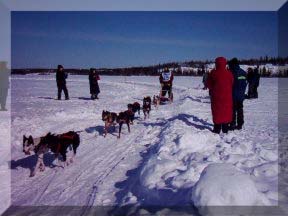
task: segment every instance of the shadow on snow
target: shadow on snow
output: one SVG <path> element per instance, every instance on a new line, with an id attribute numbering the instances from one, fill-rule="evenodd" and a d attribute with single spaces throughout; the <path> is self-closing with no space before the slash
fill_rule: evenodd
<path id="1" fill-rule="evenodd" d="M 173 214 L 183 214 L 200 215 L 195 206 L 191 202 L 191 188 L 176 189 L 172 190 L 173 187 L 167 179 L 166 183 L 169 187 L 166 189 L 149 189 L 141 186 L 140 177 L 141 171 L 151 156 L 156 154 L 158 146 L 161 140 L 156 143 L 147 147 L 146 151 L 141 152 L 140 155 L 142 159 L 139 165 L 135 169 L 129 170 L 126 173 L 127 179 L 123 181 L 115 183 L 115 187 L 120 190 L 115 194 L 116 198 L 116 206 L 108 213 L 114 215 L 138 215 L 144 212 L 140 212 L 144 210 L 152 214 L 156 213 L 163 210 L 163 214 L 168 210 L 173 212 Z M 155 126 L 159 126 L 163 127 L 158 137 L 164 137 L 164 131 L 169 127 L 168 123 L 177 120 L 183 121 L 186 125 L 194 127 L 201 130 L 205 130 L 206 129 L 211 130 L 211 124 L 193 115 L 183 114 L 183 113 L 176 116 L 157 123 L 143 123 L 144 127 Z M 133 204 L 129 203 L 129 198 L 126 196 L 130 193 L 137 198 L 137 204 Z M 193 122 L 190 121 L 191 117 Z"/>
<path id="2" fill-rule="evenodd" d="M 20 167 L 25 169 L 29 169 L 31 173 L 33 171 L 35 164 L 36 166 L 37 156 L 34 154 L 27 157 L 23 158 L 22 158 L 18 160 L 11 160 L 10 168 L 12 169 L 16 169 L 17 171 L 18 167 Z M 44 154 L 43 162 L 46 167 L 55 167 L 55 165 L 53 163 L 53 162 L 55 159 L 55 158 L 54 154 L 53 154 L 49 152 L 49 153 Z"/>
<path id="3" fill-rule="evenodd" d="M 186 96 L 182 99 L 183 101 L 187 99 L 192 101 L 202 103 L 206 103 L 210 104 L 211 102 L 210 101 L 210 97 L 209 96 L 207 97 L 208 96 L 202 97 L 200 96 L 195 98 L 190 96 Z M 209 101 L 204 101 L 207 100 Z"/>
<path id="4" fill-rule="evenodd" d="M 163 121 L 154 123 L 144 123 L 144 126 L 159 126 L 163 127 L 165 125 L 169 122 L 176 121 L 174 120 L 179 120 L 183 122 L 188 126 L 191 126 L 197 128 L 195 129 L 204 130 L 206 129 L 212 131 L 213 124 L 209 123 L 208 122 L 193 115 L 182 113 L 181 113 L 176 116 L 172 117 L 166 120 L 164 118 Z M 192 121 L 189 120 L 192 119 Z M 196 124 L 199 123 L 201 124 Z"/>

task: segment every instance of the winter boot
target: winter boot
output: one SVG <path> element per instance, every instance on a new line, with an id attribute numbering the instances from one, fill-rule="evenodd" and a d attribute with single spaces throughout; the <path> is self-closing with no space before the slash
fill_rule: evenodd
<path id="1" fill-rule="evenodd" d="M 221 124 L 214 124 L 214 127 L 212 131 L 213 133 L 220 134 L 221 130 Z"/>

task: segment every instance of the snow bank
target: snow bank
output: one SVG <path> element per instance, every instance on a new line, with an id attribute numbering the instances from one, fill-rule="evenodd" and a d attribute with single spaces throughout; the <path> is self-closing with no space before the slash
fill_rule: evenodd
<path id="1" fill-rule="evenodd" d="M 157 154 L 152 155 L 144 166 L 140 174 L 140 184 L 146 188 L 155 190 L 167 187 L 167 182 L 170 182 L 173 189 L 185 188 L 190 187 L 198 180 L 201 172 L 209 162 L 209 158 L 204 162 L 205 155 L 210 155 L 213 151 L 215 147 L 214 142 L 218 139 L 211 132 L 201 133 L 196 131 L 193 133 L 185 133 L 182 135 L 175 135 L 176 137 L 171 136 L 168 138 L 169 133 L 184 124 L 176 120 L 175 123 L 167 127 L 166 136 L 161 137 L 159 145 L 158 144 Z M 197 160 L 203 161 L 200 163 L 192 163 Z"/>
<path id="2" fill-rule="evenodd" d="M 210 114 L 210 104 L 202 102 L 207 96 L 207 92 L 195 89 L 191 92 L 188 88 L 179 98 L 174 111 L 171 105 L 169 109 L 174 113 L 170 118 L 167 108 L 165 114 L 166 118 L 158 118 L 151 126 L 156 133 L 160 132 L 155 141 L 150 143 L 154 149 L 142 166 L 139 176 L 141 191 L 136 197 L 145 197 L 145 203 L 169 202 L 171 197 L 177 201 L 181 200 L 181 205 L 191 203 L 191 190 L 195 187 L 192 201 L 195 201 L 195 205 L 262 205 L 277 205 L 277 173 L 277 159 L 278 155 L 277 146 L 277 111 L 277 103 L 266 109 L 265 118 L 255 115 L 255 111 L 264 107 L 265 100 L 251 101 L 245 101 L 245 128 L 241 131 L 234 131 L 224 135 L 218 135 L 211 133 L 212 124 L 208 121 L 212 118 L 207 118 Z M 220 164 L 225 164 L 216 168 L 207 174 L 205 168 Z M 267 95 L 267 99 L 278 97 L 271 88 L 271 95 Z M 170 196 L 163 195 L 163 191 L 171 191 Z M 196 188 L 195 183 L 201 188 Z M 212 184 L 212 188 L 206 186 Z M 268 116 L 268 112 L 273 114 Z M 257 121 L 257 127 L 254 126 Z"/>
<path id="3" fill-rule="evenodd" d="M 149 189 L 157 189 L 165 187 L 165 179 L 167 179 L 170 177 L 177 175 L 179 171 L 185 169 L 182 165 L 180 161 L 175 161 L 167 159 L 161 159 L 160 157 L 154 156 L 148 161 L 148 162 L 142 171 L 140 175 L 141 175 L 140 181 L 143 186 Z"/>
<path id="4" fill-rule="evenodd" d="M 192 190 L 192 200 L 195 205 L 199 207 L 204 206 L 238 206 L 238 205 L 242 206 L 269 205 L 270 203 L 266 197 L 262 193 L 258 192 L 256 186 L 249 176 L 239 171 L 231 164 L 219 164 L 211 164 L 206 167 L 203 171 L 199 180 L 195 185 Z"/>

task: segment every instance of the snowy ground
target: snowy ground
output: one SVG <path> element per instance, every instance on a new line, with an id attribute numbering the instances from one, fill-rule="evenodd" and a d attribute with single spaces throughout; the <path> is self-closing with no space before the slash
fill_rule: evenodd
<path id="1" fill-rule="evenodd" d="M 10 206 L 11 200 L 10 193 L 11 195 L 11 189 L 10 185 L 11 179 L 11 174 L 8 161 L 10 161 L 11 157 L 10 150 L 10 140 L 11 118 L 11 114 L 10 109 L 11 111 L 10 103 L 11 99 L 10 95 L 10 91 L 9 91 L 6 108 L 8 109 L 8 111 L 0 112 L 0 166 L 0 180 L 1 184 L 0 185 L 0 214 L 7 208 Z"/>
<path id="2" fill-rule="evenodd" d="M 13 76 L 12 85 L 12 159 L 11 163 L 12 183 L 12 205 L 25 206 L 55 205 L 60 206 L 131 206 L 130 211 L 146 212 L 145 206 L 161 206 L 157 211 L 166 211 L 164 206 L 186 206 L 201 202 L 191 195 L 193 187 L 198 180 L 204 168 L 213 163 L 228 163 L 233 165 L 237 170 L 250 179 L 249 183 L 265 201 L 259 203 L 267 205 L 277 205 L 279 200 L 278 187 L 278 78 L 261 79 L 258 100 L 246 100 L 244 104 L 245 114 L 245 125 L 243 130 L 230 132 L 226 135 L 211 134 L 212 122 L 208 92 L 201 89 L 201 78 L 189 77 L 176 77 L 173 90 L 175 99 L 174 104 L 161 106 L 158 110 L 152 110 L 150 118 L 144 122 L 142 113 L 131 128 L 130 135 L 125 125 L 120 141 L 116 137 L 118 128 L 105 138 L 102 136 L 103 128 L 101 113 L 103 109 L 117 112 L 124 111 L 128 103 L 136 101 L 140 102 L 144 96 L 159 93 L 158 77 L 116 77 L 102 76 L 100 83 L 101 92 L 99 101 L 90 101 L 88 81 L 87 76 L 69 76 L 68 86 L 71 101 L 55 101 L 56 89 L 54 76 L 27 75 L 25 76 Z M 64 169 L 58 167 L 48 168 L 53 162 L 53 154 L 46 154 L 45 163 L 48 167 L 43 173 L 38 172 L 32 179 L 29 175 L 36 156 L 25 156 L 22 151 L 22 136 L 31 134 L 35 137 L 44 136 L 47 132 L 62 133 L 70 130 L 81 131 L 81 143 L 74 163 Z"/>

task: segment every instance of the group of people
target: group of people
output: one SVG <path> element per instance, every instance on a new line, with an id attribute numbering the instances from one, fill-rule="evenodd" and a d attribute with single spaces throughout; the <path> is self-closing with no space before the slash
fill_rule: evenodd
<path id="1" fill-rule="evenodd" d="M 247 73 L 242 69 L 240 67 L 238 59 L 234 58 L 227 62 L 227 60 L 223 57 L 218 57 L 215 61 L 216 67 L 210 73 L 203 76 L 204 89 L 209 89 L 209 92 L 211 100 L 211 105 L 213 121 L 214 125 L 213 132 L 219 134 L 221 131 L 226 134 L 229 130 L 242 129 L 244 122 L 243 102 L 245 98 L 257 98 L 258 96 L 257 89 L 259 85 L 259 81 L 260 77 L 258 67 L 254 69 L 249 68 Z M 167 92 L 170 99 L 172 92 L 172 86 L 174 77 L 172 72 L 166 67 L 159 76 L 159 80 L 161 85 L 161 96 L 164 98 Z M 69 96 L 66 84 L 67 74 L 62 65 L 58 65 L 56 76 L 58 91 L 58 100 L 61 100 L 61 94 L 63 90 L 66 98 L 64 99 L 69 100 Z M 98 95 L 100 92 L 98 81 L 100 78 L 95 68 L 91 68 L 89 74 L 89 78 L 91 99 L 98 99 Z M 248 95 L 245 95 L 247 84 L 249 84 Z"/>
<path id="2" fill-rule="evenodd" d="M 68 74 L 64 71 L 64 67 L 62 65 L 58 65 L 56 75 L 56 80 L 58 91 L 58 100 L 61 100 L 62 91 L 64 91 L 65 99 L 65 100 L 69 100 L 69 95 L 68 90 L 66 84 L 66 79 L 68 78 Z M 90 90 L 91 98 L 92 100 L 96 99 L 100 99 L 98 98 L 98 94 L 100 93 L 99 83 L 98 85 L 98 80 L 100 80 L 100 76 L 98 74 L 95 68 L 91 68 L 89 72 L 89 78 Z"/>
<path id="3" fill-rule="evenodd" d="M 68 90 L 66 84 L 66 79 L 68 78 L 68 74 L 64 71 L 64 67 L 62 65 L 58 65 L 56 75 L 56 80 L 58 91 L 58 100 L 61 100 L 62 90 L 63 92 L 64 90 L 65 100 L 69 100 L 69 95 Z M 173 79 L 174 77 L 172 72 L 167 68 L 165 68 L 163 72 L 160 74 L 159 79 L 161 86 L 161 96 L 163 96 L 164 97 L 168 92 L 168 97 L 170 98 L 172 94 L 172 89 Z M 100 90 L 98 82 L 100 79 L 100 77 L 97 72 L 95 68 L 90 68 L 89 75 L 90 92 L 92 100 L 96 99 L 100 99 L 97 97 L 100 92 Z"/>
<path id="4" fill-rule="evenodd" d="M 215 61 L 216 66 L 206 78 L 206 80 L 204 88 L 208 88 L 211 99 L 211 105 L 213 121 L 214 125 L 213 132 L 219 134 L 221 131 L 226 134 L 229 130 L 242 129 L 244 122 L 243 102 L 246 97 L 245 93 L 248 82 L 249 84 L 249 89 L 252 89 L 250 78 L 243 69 L 240 68 L 239 62 L 237 58 L 232 58 L 229 62 L 223 57 L 218 57 Z M 253 79 L 252 85 L 257 86 L 258 88 L 259 82 L 259 76 L 256 85 L 253 83 L 255 82 Z M 256 90 L 257 93 L 257 87 Z"/>
<path id="5" fill-rule="evenodd" d="M 203 76 L 204 89 L 209 89 L 209 92 L 211 100 L 211 105 L 213 121 L 214 125 L 213 132 L 218 134 L 221 132 L 226 133 L 230 130 L 241 130 L 244 123 L 244 118 L 243 103 L 246 98 L 257 98 L 258 96 L 257 89 L 259 85 L 259 81 L 260 77 L 259 72 L 259 65 L 256 69 L 249 68 L 247 73 L 241 68 L 238 59 L 234 58 L 227 62 L 227 60 L 223 57 L 218 57 L 215 61 L 216 68 L 209 73 L 205 73 Z M 159 80 L 162 88 L 161 93 L 161 97 L 165 96 L 167 91 L 169 98 L 172 90 L 173 78 L 173 73 L 166 67 L 160 75 Z M 247 84 L 249 84 L 247 96 L 245 95 Z"/>

